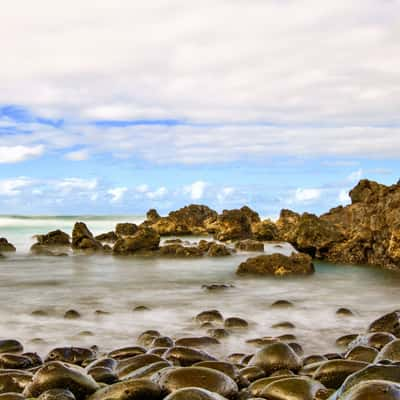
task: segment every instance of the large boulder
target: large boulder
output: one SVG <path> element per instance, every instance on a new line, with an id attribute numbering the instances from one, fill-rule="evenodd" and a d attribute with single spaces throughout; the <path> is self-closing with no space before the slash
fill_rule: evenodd
<path id="1" fill-rule="evenodd" d="M 103 249 L 102 244 L 93 237 L 93 235 L 84 222 L 76 222 L 73 229 L 72 234 L 72 248 L 80 250 L 90 250 L 99 251 Z"/>
<path id="2" fill-rule="evenodd" d="M 308 275 L 314 273 L 314 268 L 311 257 L 309 255 L 300 253 L 292 253 L 291 257 L 282 254 L 276 253 L 269 255 L 262 255 L 255 257 L 248 258 L 246 261 L 240 264 L 237 270 L 237 274 L 241 275 L 244 274 L 271 275 L 279 276 L 294 275 Z"/>
<path id="3" fill-rule="evenodd" d="M 251 224 L 251 228 L 254 239 L 262 241 L 273 241 L 278 239 L 278 230 L 276 224 L 272 221 L 268 219 L 262 221 Z"/>
<path id="4" fill-rule="evenodd" d="M 220 241 L 237 240 L 251 238 L 252 234 L 251 227 L 251 221 L 247 210 L 243 211 L 243 209 L 235 209 L 233 210 L 224 210 L 221 215 L 218 216 L 217 224 L 217 228 L 213 238 Z"/>
<path id="5" fill-rule="evenodd" d="M 6 238 L 0 238 L 0 252 L 15 252 L 16 250 L 15 246 L 9 242 L 8 241 Z"/>
<path id="6" fill-rule="evenodd" d="M 132 223 L 119 223 L 116 225 L 115 232 L 117 236 L 131 236 L 135 234 L 138 230 L 138 226 L 136 224 Z"/>
<path id="7" fill-rule="evenodd" d="M 154 210 L 150 210 L 147 215 L 148 219 L 144 224 L 150 226 L 158 232 L 161 236 L 178 235 L 207 234 L 206 222 L 217 218 L 217 213 L 213 210 L 206 206 L 191 204 L 193 205 L 186 206 L 178 210 L 170 212 L 167 217 L 160 217 Z"/>
<path id="8" fill-rule="evenodd" d="M 158 249 L 160 241 L 160 236 L 154 229 L 147 227 L 141 227 L 134 235 L 130 236 L 120 237 L 114 245 L 113 249 L 113 253 L 117 255 L 127 255 L 136 253 L 142 251 L 153 251 Z"/>
<path id="9" fill-rule="evenodd" d="M 163 256 L 182 257 L 199 257 L 203 256 L 204 252 L 199 248 L 195 246 L 186 246 L 179 244 L 166 244 L 168 245 L 161 246 L 159 250 L 159 254 Z"/>
<path id="10" fill-rule="evenodd" d="M 70 241 L 70 236 L 66 233 L 61 230 L 58 229 L 45 234 L 36 235 L 35 237 L 37 241 L 38 244 L 48 246 L 70 246 L 71 242 Z"/>

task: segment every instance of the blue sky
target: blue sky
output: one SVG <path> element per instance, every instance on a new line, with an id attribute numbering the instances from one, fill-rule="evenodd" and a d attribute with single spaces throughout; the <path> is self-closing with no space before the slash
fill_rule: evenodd
<path id="1" fill-rule="evenodd" d="M 133 2 L 90 0 L 83 5 L 76 0 L 57 5 L 48 0 L 38 0 L 35 4 L 22 0 L 6 1 L 4 15 L 0 16 L 0 43 L 5 55 L 0 72 L 0 214 L 141 214 L 152 206 L 164 213 L 189 203 L 205 203 L 219 210 L 248 204 L 265 216 L 275 217 L 281 208 L 321 213 L 338 204 L 348 204 L 347 191 L 364 177 L 388 184 L 397 183 L 400 151 L 400 53 L 398 49 L 400 34 L 395 16 L 400 13 L 400 3 L 395 0 L 336 1 L 322 4 L 315 0 L 234 2 L 224 1 L 184 2 L 155 0 L 152 8 Z"/>

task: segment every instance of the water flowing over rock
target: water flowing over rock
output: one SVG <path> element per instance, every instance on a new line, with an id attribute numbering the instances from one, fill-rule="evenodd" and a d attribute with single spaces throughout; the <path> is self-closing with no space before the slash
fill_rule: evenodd
<path id="1" fill-rule="evenodd" d="M 8 241 L 6 238 L 0 238 L 0 252 L 15 252 L 16 250 L 15 246 L 9 242 Z"/>

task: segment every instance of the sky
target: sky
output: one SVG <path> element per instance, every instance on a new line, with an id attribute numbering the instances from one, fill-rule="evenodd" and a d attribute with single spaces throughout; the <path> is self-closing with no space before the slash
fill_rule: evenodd
<path id="1" fill-rule="evenodd" d="M 151 0 L 147 2 L 132 0 L 68 0 L 3 0 L 0 20 L 0 214 L 48 215 L 111 214 L 142 214 L 150 208 L 157 208 L 162 214 L 190 203 L 206 204 L 218 210 L 249 205 L 263 216 L 275 218 L 283 207 L 320 214 L 335 206 L 349 203 L 348 192 L 362 177 L 393 185 L 400 177 L 400 0 L 205 0 L 201 1 Z"/>

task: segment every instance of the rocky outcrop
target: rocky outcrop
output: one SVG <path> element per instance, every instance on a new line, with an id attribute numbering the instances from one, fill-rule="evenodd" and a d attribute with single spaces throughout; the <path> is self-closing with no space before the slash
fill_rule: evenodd
<path id="1" fill-rule="evenodd" d="M 237 240 L 249 238 L 252 236 L 250 214 L 247 209 L 243 211 L 243 207 L 242 209 L 225 210 L 218 216 L 216 230 L 214 237 L 217 240 L 224 241 L 233 240 Z"/>
<path id="2" fill-rule="evenodd" d="M 38 244 L 48 246 L 70 246 L 71 242 L 70 241 L 70 236 L 66 233 L 60 230 L 56 230 L 50 232 L 46 234 L 36 235 L 35 237 L 37 241 Z"/>
<path id="3" fill-rule="evenodd" d="M 253 223 L 251 227 L 253 238 L 257 240 L 264 241 L 273 241 L 278 239 L 278 230 L 276 224 L 272 221 L 268 219 L 259 222 Z"/>
<path id="4" fill-rule="evenodd" d="M 114 231 L 109 231 L 111 232 L 104 233 L 96 236 L 95 239 L 100 242 L 110 243 L 114 243 L 118 240 L 118 236 L 117 235 Z"/>
<path id="5" fill-rule="evenodd" d="M 146 214 L 146 220 L 151 223 L 154 223 L 160 219 L 161 217 L 157 211 L 156 209 L 150 209 Z"/>
<path id="6" fill-rule="evenodd" d="M 282 254 L 275 253 L 270 255 L 262 255 L 250 258 L 240 264 L 237 270 L 237 274 L 241 275 L 244 274 L 269 275 L 281 276 L 292 275 L 308 275 L 314 273 L 314 268 L 312 263 L 312 259 L 309 255 L 300 253 L 294 253 L 290 256 L 286 256 Z"/>
<path id="7" fill-rule="evenodd" d="M 159 250 L 159 254 L 163 256 L 182 257 L 199 257 L 203 256 L 204 252 L 200 248 L 193 246 L 185 246 L 181 244 L 168 244 L 168 245 L 161 246 Z"/>
<path id="8" fill-rule="evenodd" d="M 242 240 L 235 243 L 235 248 L 238 250 L 242 251 L 246 251 L 263 252 L 264 250 L 264 243 L 260 241 L 249 239 L 244 239 L 246 240 Z"/>
<path id="9" fill-rule="evenodd" d="M 203 205 L 189 205 L 178 210 L 170 212 L 167 217 L 160 217 L 153 211 L 148 213 L 148 220 L 144 223 L 150 226 L 158 232 L 161 236 L 176 235 L 207 234 L 207 229 L 205 223 L 207 221 L 215 220 L 217 217 L 217 213 L 208 207 Z"/>
<path id="10" fill-rule="evenodd" d="M 101 243 L 93 237 L 93 235 L 87 227 L 85 223 L 81 222 L 76 222 L 73 229 L 72 236 L 72 248 L 79 250 L 84 250 L 99 251 L 103 250 Z"/>
<path id="11" fill-rule="evenodd" d="M 15 252 L 16 250 L 15 246 L 9 242 L 8 241 L 6 238 L 0 238 L 0 252 Z"/>
<path id="12" fill-rule="evenodd" d="M 279 232 L 279 238 L 292 244 L 298 251 L 306 253 L 310 255 L 314 258 L 325 258 L 330 248 L 335 244 L 344 241 L 344 235 L 331 223 L 320 218 L 313 214 L 307 213 L 300 215 L 289 210 L 282 210 L 280 217 L 276 224 Z"/>
<path id="13" fill-rule="evenodd" d="M 113 254 L 120 255 L 128 255 L 137 253 L 143 251 L 151 251 L 158 250 L 160 241 L 160 236 L 154 229 L 147 227 L 141 227 L 135 234 L 131 236 L 125 236 L 118 239 L 114 245 L 113 250 Z"/>
<path id="14" fill-rule="evenodd" d="M 130 223 L 119 223 L 116 225 L 115 232 L 117 236 L 131 236 L 135 234 L 138 230 L 138 226 L 136 224 Z"/>

